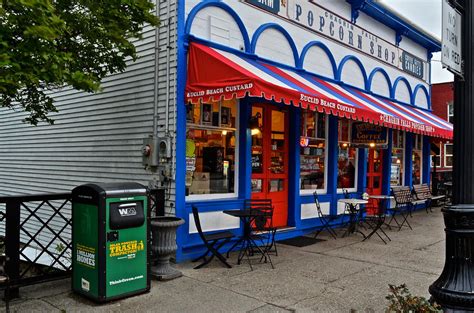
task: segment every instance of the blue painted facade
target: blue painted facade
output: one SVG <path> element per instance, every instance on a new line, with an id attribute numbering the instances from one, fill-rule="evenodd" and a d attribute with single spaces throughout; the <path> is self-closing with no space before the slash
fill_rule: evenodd
<path id="1" fill-rule="evenodd" d="M 318 46 L 327 54 L 332 67 L 333 77 L 323 77 L 317 73 L 310 73 L 332 82 L 344 85 L 341 81 L 341 74 L 346 63 L 350 60 L 356 62 L 359 66 L 364 78 L 364 89 L 357 88 L 372 95 L 372 90 L 374 75 L 380 72 L 385 77 L 390 93 L 389 100 L 412 106 L 421 92 L 430 104 L 430 92 L 422 84 L 412 87 L 402 75 L 392 81 L 387 73 L 382 67 L 378 67 L 367 73 L 361 61 L 355 55 L 348 55 L 337 64 L 331 51 L 323 42 L 315 41 L 309 42 L 299 54 L 293 39 L 283 27 L 274 23 L 262 24 L 251 37 L 237 13 L 225 3 L 215 0 L 202 1 L 185 17 L 185 0 L 178 0 L 178 69 L 177 84 L 176 185 L 176 215 L 184 219 L 188 226 L 192 205 L 198 206 L 201 212 L 209 212 L 243 208 L 244 199 L 251 197 L 251 138 L 248 122 L 251 115 L 251 107 L 253 103 L 269 103 L 265 100 L 253 98 L 241 99 L 239 107 L 239 143 L 238 189 L 237 197 L 228 199 L 187 202 L 185 194 L 185 171 L 186 111 L 184 97 L 184 91 L 186 83 L 187 51 L 189 42 L 194 41 L 234 53 L 243 54 L 248 57 L 259 58 L 255 53 L 257 40 L 263 31 L 270 28 L 280 32 L 288 41 L 293 53 L 295 68 L 304 71 L 303 66 L 308 50 L 314 46 Z M 300 118 L 302 109 L 290 106 L 289 176 L 288 225 L 292 229 L 278 234 L 277 239 L 289 238 L 311 232 L 319 226 L 319 219 L 301 219 L 301 204 L 313 203 L 313 195 L 300 195 L 299 185 L 300 171 Z M 192 24 L 197 14 L 202 10 L 212 6 L 217 7 L 225 11 L 234 19 L 240 30 L 244 41 L 243 52 L 201 38 L 197 38 L 190 34 Z M 337 214 L 337 201 L 344 196 L 337 192 L 338 118 L 334 116 L 327 116 L 328 128 L 326 146 L 328 151 L 327 168 L 326 194 L 320 195 L 320 202 L 330 202 L 330 214 Z M 189 234 L 188 227 L 180 227 L 178 231 L 178 249 L 176 257 L 178 261 L 187 260 L 197 256 L 203 252 L 202 242 L 197 234 Z M 358 149 L 357 189 L 353 194 L 359 196 L 365 191 L 368 153 L 366 149 Z M 384 193 L 388 194 L 390 190 L 390 169 L 392 142 L 392 130 L 389 128 L 388 146 L 384 153 L 383 186 Z M 412 177 L 412 134 L 406 132 L 405 157 L 405 185 L 411 185 Z M 429 153 L 429 137 L 423 137 L 423 182 L 429 183 Z M 410 103 L 402 103 L 394 98 L 398 85 L 407 83 L 410 94 Z M 353 20 L 357 19 L 358 11 L 366 9 L 369 2 L 371 10 L 375 10 L 376 4 L 371 1 L 348 1 L 353 7 Z M 270 60 L 265 61 L 287 69 L 293 67 Z M 231 230 L 238 235 L 242 228 Z M 269 102 L 276 106 L 282 106 L 281 104 Z M 435 50 L 429 41 L 430 49 Z"/>

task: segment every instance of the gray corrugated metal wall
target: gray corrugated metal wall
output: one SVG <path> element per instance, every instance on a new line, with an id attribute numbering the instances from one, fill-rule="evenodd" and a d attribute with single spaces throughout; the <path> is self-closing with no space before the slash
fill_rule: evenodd
<path id="1" fill-rule="evenodd" d="M 25 113 L 0 108 L 0 195 L 10 195 L 63 192 L 83 183 L 102 182 L 134 181 L 147 185 L 153 184 L 158 177 L 143 167 L 142 162 L 141 149 L 144 139 L 153 133 L 155 57 L 155 28 L 147 26 L 144 30 L 142 39 L 135 41 L 139 58 L 134 62 L 129 61 L 125 72 L 112 75 L 103 80 L 101 92 L 92 95 L 67 88 L 52 93 L 59 112 L 50 116 L 55 120 L 55 125 L 30 126 L 21 122 Z M 158 136 L 165 136 L 166 114 L 166 106 L 169 106 L 169 135 L 174 138 L 175 126 L 175 116 L 174 111 L 176 68 L 176 1 L 159 1 L 160 5 L 159 11 L 161 24 L 158 30 Z M 174 202 L 174 181 L 166 184 L 167 194 L 168 212 L 174 212 L 174 206 L 168 204 Z M 169 104 L 166 100 L 167 83 L 169 83 Z M 169 62 L 166 53 L 170 53 Z"/>

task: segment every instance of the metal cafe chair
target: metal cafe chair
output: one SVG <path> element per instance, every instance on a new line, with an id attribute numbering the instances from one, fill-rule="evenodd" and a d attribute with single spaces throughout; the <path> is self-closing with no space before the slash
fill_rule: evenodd
<path id="1" fill-rule="evenodd" d="M 193 269 L 198 269 L 206 265 L 211 262 L 214 257 L 217 257 L 226 267 L 230 268 L 232 267 L 227 261 L 225 257 L 220 254 L 218 250 L 227 243 L 234 237 L 233 233 L 229 231 L 223 231 L 215 232 L 210 234 L 206 234 L 203 232 L 201 224 L 197 207 L 193 206 L 192 211 L 194 218 L 196 227 L 198 231 L 199 235 L 204 243 L 207 249 L 205 253 L 199 257 L 193 260 L 194 263 L 202 259 L 204 261 Z M 209 253 L 211 255 L 208 257 Z"/>
<path id="2" fill-rule="evenodd" d="M 388 243 L 384 239 L 381 234 L 383 234 L 388 241 L 391 241 L 391 239 L 383 229 L 382 227 L 385 223 L 386 215 L 386 204 L 382 201 L 377 201 L 374 199 L 369 199 L 369 203 L 365 206 L 366 210 L 365 217 L 363 223 L 368 226 L 371 231 L 363 240 L 364 241 L 368 239 L 374 235 L 374 234 L 378 236 L 386 245 Z M 366 209 L 371 208 L 371 211 Z"/>
<path id="3" fill-rule="evenodd" d="M 258 251 L 262 253 L 261 260 L 269 261 L 272 267 L 274 267 L 269 253 L 274 253 L 278 257 L 278 252 L 275 237 L 277 228 L 273 226 L 273 212 L 274 210 L 271 199 L 246 199 L 244 205 L 245 209 L 250 210 L 252 218 L 251 225 L 252 225 L 251 236 L 252 243 L 258 241 L 262 243 L 261 247 L 252 247 L 252 252 Z"/>
<path id="4" fill-rule="evenodd" d="M 387 225 L 391 225 L 391 221 L 395 221 L 400 231 L 405 224 L 411 229 L 412 228 L 408 220 L 408 216 L 410 216 L 416 204 L 421 203 L 421 200 L 414 200 L 412 194 L 410 187 L 406 186 L 401 186 L 397 187 L 391 187 L 392 194 L 396 203 L 395 208 L 390 208 L 389 210 L 391 213 L 391 218 Z M 400 224 L 395 216 L 398 214 L 402 217 L 402 221 Z"/>
<path id="5" fill-rule="evenodd" d="M 346 220 L 344 218 L 349 216 L 350 217 L 352 213 L 350 205 L 347 203 L 346 203 L 344 208 L 344 212 L 342 214 L 342 220 L 341 224 L 344 226 L 346 226 L 350 224 L 350 218 Z M 351 196 L 348 190 L 346 189 L 342 189 L 343 195 L 345 199 L 351 199 Z"/>
<path id="6" fill-rule="evenodd" d="M 331 222 L 337 219 L 339 217 L 332 215 L 328 214 L 324 214 L 321 209 L 318 196 L 317 191 L 313 192 L 314 201 L 316 206 L 318 218 L 320 219 L 321 224 L 319 230 L 315 233 L 314 238 L 318 238 L 317 237 L 322 231 L 327 230 L 330 235 L 335 239 L 337 239 L 337 235 L 335 231 L 329 226 L 331 226 Z"/>

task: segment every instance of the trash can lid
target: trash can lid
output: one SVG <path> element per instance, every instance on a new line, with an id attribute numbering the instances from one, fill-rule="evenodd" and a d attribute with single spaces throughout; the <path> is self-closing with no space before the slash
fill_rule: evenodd
<path id="1" fill-rule="evenodd" d="M 147 188 L 139 183 L 133 182 L 119 182 L 117 183 L 94 183 L 81 185 L 73 189 L 73 195 L 77 191 L 81 190 L 82 191 L 86 189 L 93 190 L 98 193 L 105 193 L 106 196 L 110 196 L 122 194 L 126 194 L 145 195 L 147 194 Z"/>

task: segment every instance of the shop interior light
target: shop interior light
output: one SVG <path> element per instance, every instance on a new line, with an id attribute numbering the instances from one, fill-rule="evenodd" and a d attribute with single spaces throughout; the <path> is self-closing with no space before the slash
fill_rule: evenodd
<path id="1" fill-rule="evenodd" d="M 375 143 L 371 143 L 368 145 L 372 148 L 374 148 L 376 146 Z"/>
<path id="2" fill-rule="evenodd" d="M 260 134 L 261 132 L 259 125 L 259 119 L 261 118 L 261 114 L 258 112 L 257 111 L 256 115 L 251 117 L 249 121 L 249 127 L 251 130 L 251 134 L 252 136 Z"/>
<path id="3" fill-rule="evenodd" d="M 227 130 L 223 130 L 222 132 L 222 136 L 226 136 L 227 134 Z"/>
<path id="4" fill-rule="evenodd" d="M 343 143 L 342 145 L 344 148 L 348 147 L 348 144 L 347 143 Z"/>
<path id="5" fill-rule="evenodd" d="M 252 129 L 251 130 L 251 135 L 253 136 L 257 135 L 261 133 L 260 129 L 256 128 Z"/>
<path id="6" fill-rule="evenodd" d="M 397 164 L 401 164 L 401 160 L 399 159 L 397 159 L 396 162 Z"/>

